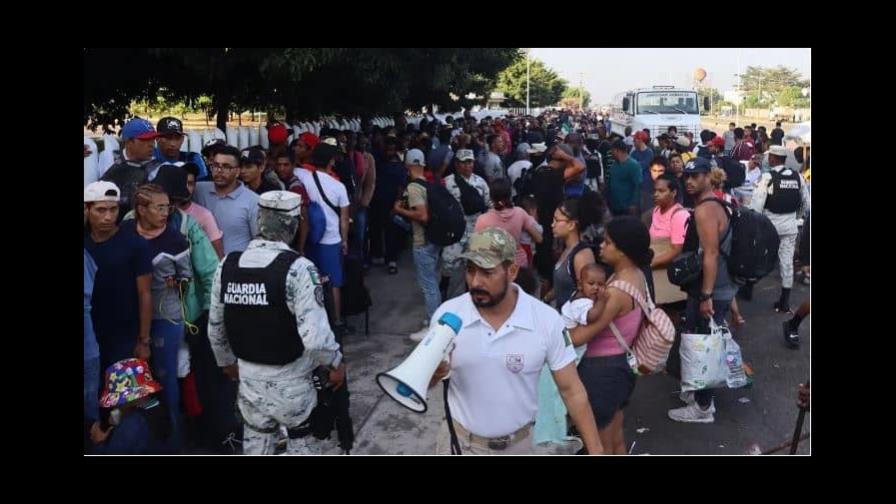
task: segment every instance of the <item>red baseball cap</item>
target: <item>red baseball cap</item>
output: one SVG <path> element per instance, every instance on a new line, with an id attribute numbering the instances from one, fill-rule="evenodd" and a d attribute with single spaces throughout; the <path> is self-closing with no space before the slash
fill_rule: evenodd
<path id="1" fill-rule="evenodd" d="M 642 130 L 638 130 L 640 131 L 635 132 L 633 136 L 633 140 L 634 139 L 640 140 L 646 142 L 650 139 L 649 138 L 648 134 Z"/>
<path id="2" fill-rule="evenodd" d="M 268 128 L 268 137 L 270 142 L 276 144 L 280 144 L 285 143 L 288 137 L 288 131 L 285 125 L 278 123 Z"/>
<path id="3" fill-rule="evenodd" d="M 724 147 L 725 143 L 725 140 L 721 137 L 720 136 L 716 136 L 707 144 L 709 145 L 713 145 L 719 147 Z"/>
<path id="4" fill-rule="evenodd" d="M 313 133 L 307 132 L 303 132 L 299 137 L 300 140 L 307 145 L 309 149 L 313 150 L 320 142 L 320 138 Z"/>

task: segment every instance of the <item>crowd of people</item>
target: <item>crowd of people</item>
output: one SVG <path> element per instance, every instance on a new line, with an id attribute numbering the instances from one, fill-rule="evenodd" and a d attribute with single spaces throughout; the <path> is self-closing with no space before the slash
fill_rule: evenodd
<path id="1" fill-rule="evenodd" d="M 718 324 L 744 324 L 736 299 L 751 300 L 752 285 L 737 286 L 727 272 L 730 207 L 745 206 L 768 215 L 780 236 L 781 296 L 773 309 L 789 314 L 797 242 L 804 281 L 808 281 L 809 151 L 798 147 L 799 169 L 788 167 L 783 129 L 732 125 L 722 134 L 667 131 L 652 139 L 650 130 L 610 133 L 608 119 L 595 113 L 559 110 L 540 115 L 477 119 L 468 114 L 410 122 L 398 115 L 392 128 L 362 123 L 361 132 L 327 129 L 290 138 L 287 124 L 268 123 L 269 148 L 238 149 L 218 139 L 206 144 L 200 155 L 180 151 L 185 134 L 179 118 L 130 119 L 120 131 L 122 146 L 113 165 L 84 188 L 85 324 L 85 453 L 178 453 L 197 448 L 217 453 L 319 453 L 334 429 L 343 452 L 353 449 L 343 339 L 358 330 L 347 323 L 366 270 L 379 266 L 396 276 L 401 256 L 410 247 L 424 316 L 409 339 L 420 342 L 445 311 L 463 314 L 465 324 L 449 364 L 441 366 L 432 384 L 449 375 L 447 401 L 454 416 L 438 438 L 439 453 L 531 453 L 532 446 L 581 440 L 582 452 L 624 454 L 623 413 L 637 380 L 625 357 L 646 317 L 640 301 L 650 298 L 684 331 L 707 331 L 709 316 Z M 703 251 L 703 274 L 700 283 L 684 289 L 670 283 L 665 270 L 680 253 Z M 684 406 L 668 412 L 672 421 L 714 422 L 713 390 L 681 395 Z M 798 325 L 808 312 L 808 303 L 783 328 L 787 345 L 799 347 Z M 676 351 L 671 352 L 669 370 L 675 372 Z"/>

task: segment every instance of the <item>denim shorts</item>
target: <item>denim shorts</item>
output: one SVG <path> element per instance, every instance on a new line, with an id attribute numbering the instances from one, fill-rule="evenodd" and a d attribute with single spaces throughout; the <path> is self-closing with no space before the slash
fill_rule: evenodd
<path id="1" fill-rule="evenodd" d="M 636 378 L 628 364 L 625 354 L 610 356 L 584 357 L 578 367 L 578 373 L 588 395 L 589 400 L 598 428 L 603 429 L 607 427 L 612 420 L 616 412 L 625 408 L 634 390 Z"/>

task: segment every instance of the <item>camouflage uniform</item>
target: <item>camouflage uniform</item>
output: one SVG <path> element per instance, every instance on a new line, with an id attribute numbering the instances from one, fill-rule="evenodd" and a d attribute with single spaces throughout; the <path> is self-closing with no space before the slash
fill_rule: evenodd
<path id="1" fill-rule="evenodd" d="M 286 300 L 289 310 L 296 318 L 297 328 L 305 349 L 301 357 L 285 365 L 267 365 L 238 359 L 240 379 L 238 405 L 245 423 L 243 447 L 245 454 L 274 454 L 279 425 L 285 426 L 290 435 L 287 445 L 287 454 L 313 454 L 315 450 L 305 441 L 311 438 L 299 437 L 298 428 L 309 416 L 317 403 L 317 393 L 312 381 L 312 370 L 321 365 L 339 366 L 342 356 L 329 325 L 324 305 L 323 289 L 317 268 L 307 259 L 301 256 L 291 264 L 287 273 Z M 259 200 L 258 227 L 260 236 L 252 241 L 239 260 L 240 268 L 258 268 L 268 266 L 281 252 L 291 250 L 282 240 L 293 237 L 298 223 L 298 206 L 289 205 L 290 212 L 268 210 L 272 199 L 286 201 L 301 200 L 297 194 L 284 191 L 272 191 L 263 194 Z M 220 297 L 223 260 L 216 271 L 212 288 L 208 334 L 217 363 L 223 367 L 238 362 L 230 347 L 224 323 L 224 306 Z"/>
<path id="2" fill-rule="evenodd" d="M 443 248 L 442 255 L 442 276 L 450 277 L 446 299 L 450 299 L 459 295 L 465 291 L 464 262 L 460 257 L 470 236 L 474 232 L 476 221 L 481 213 L 471 215 L 465 215 L 466 227 L 464 234 L 460 241 L 452 245 Z M 487 181 L 475 174 L 471 174 L 470 179 L 466 181 L 482 195 L 488 208 L 493 208 Z M 461 199 L 461 193 L 455 181 L 456 173 L 445 178 L 445 187 L 460 203 Z"/>

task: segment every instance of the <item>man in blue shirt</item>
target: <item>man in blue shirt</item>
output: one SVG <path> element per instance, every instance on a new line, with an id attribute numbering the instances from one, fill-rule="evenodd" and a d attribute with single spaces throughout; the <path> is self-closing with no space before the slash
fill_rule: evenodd
<path id="1" fill-rule="evenodd" d="M 653 149 L 648 146 L 649 137 L 647 133 L 643 131 L 636 131 L 633 136 L 633 140 L 634 146 L 630 153 L 631 157 L 640 164 L 642 181 L 641 184 L 641 192 L 639 204 L 641 212 L 653 207 L 653 197 L 652 199 L 653 186 L 649 168 L 652 160 L 655 156 Z"/>
<path id="2" fill-rule="evenodd" d="M 218 150 L 214 157 L 214 163 L 211 167 L 213 181 L 197 182 L 193 197 L 195 202 L 211 211 L 223 233 L 223 245 L 225 255 L 233 251 L 244 251 L 257 234 L 257 212 L 259 196 L 238 180 L 240 153 L 235 147 L 227 146 Z"/>
<path id="3" fill-rule="evenodd" d="M 185 136 L 182 122 L 174 117 L 163 117 L 157 124 L 156 130 L 158 134 L 157 147 L 153 149 L 153 158 L 160 162 L 149 174 L 149 180 L 154 179 L 160 165 L 167 164 L 173 164 L 177 162 L 194 163 L 199 167 L 199 180 L 208 180 L 208 171 L 202 156 L 194 152 L 181 152 Z"/>
<path id="4" fill-rule="evenodd" d="M 628 147 L 623 140 L 619 139 L 612 144 L 611 153 L 615 161 L 610 167 L 608 184 L 609 190 L 609 201 L 610 209 L 614 216 L 623 215 L 639 216 L 639 207 L 640 189 L 642 182 L 642 170 L 641 165 L 630 157 Z"/>

